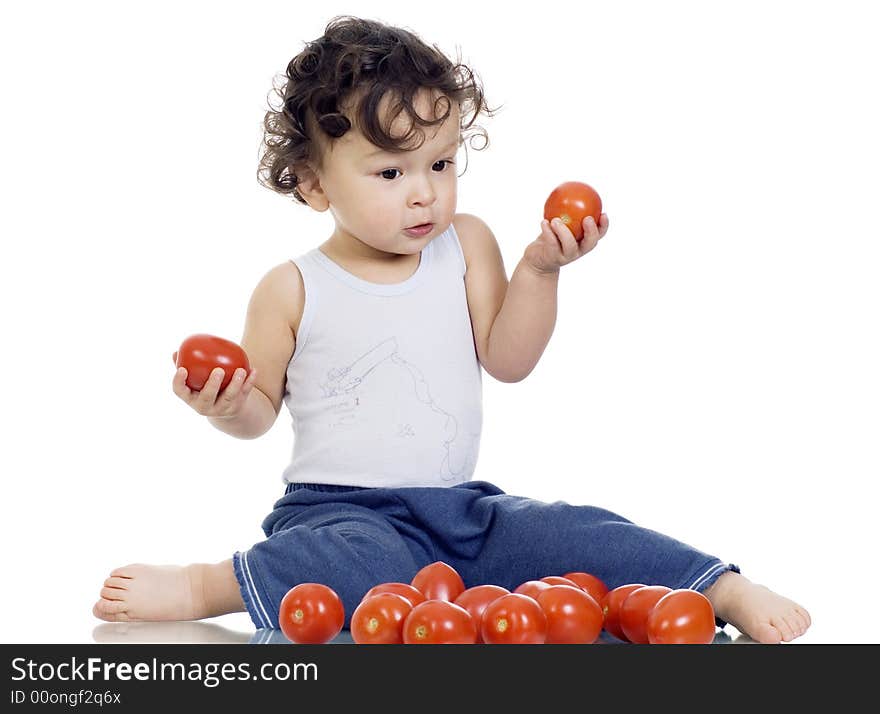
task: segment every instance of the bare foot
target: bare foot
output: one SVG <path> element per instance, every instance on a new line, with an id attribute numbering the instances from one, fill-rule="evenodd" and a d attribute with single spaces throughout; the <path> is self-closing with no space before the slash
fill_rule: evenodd
<path id="1" fill-rule="evenodd" d="M 788 642 L 804 634 L 812 622 L 808 613 L 802 606 L 760 585 L 754 584 L 743 576 L 731 570 L 722 575 L 704 593 L 712 603 L 717 616 L 726 621 L 757 642 L 767 644 L 777 644 L 782 641 Z"/>
<path id="2" fill-rule="evenodd" d="M 232 567 L 232 561 L 228 560 L 215 565 L 199 564 L 180 566 L 131 564 L 112 571 L 100 592 L 100 598 L 93 607 L 94 617 L 111 622 L 194 620 L 245 610 Z"/>

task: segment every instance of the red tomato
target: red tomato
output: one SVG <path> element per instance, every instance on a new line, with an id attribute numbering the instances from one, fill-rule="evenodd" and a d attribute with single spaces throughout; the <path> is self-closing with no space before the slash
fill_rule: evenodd
<path id="1" fill-rule="evenodd" d="M 543 590 L 550 587 L 550 583 L 547 583 L 541 580 L 531 580 L 523 582 L 513 592 L 517 594 L 522 594 L 536 599 L 538 594 Z"/>
<path id="2" fill-rule="evenodd" d="M 510 593 L 510 591 L 501 586 L 490 584 L 484 584 L 472 587 L 465 590 L 455 599 L 454 603 L 467 610 L 477 625 L 481 623 L 482 615 L 487 606 L 496 599 L 502 596 Z M 478 626 L 478 642 L 483 643 L 481 630 Z"/>
<path id="3" fill-rule="evenodd" d="M 467 610 L 447 600 L 431 599 L 416 605 L 405 619 L 403 629 L 403 643 L 408 644 L 475 644 L 477 640 L 477 625 Z"/>
<path id="4" fill-rule="evenodd" d="M 563 576 L 573 581 L 580 587 L 587 592 L 600 604 L 603 598 L 608 592 L 608 587 L 601 579 L 591 574 L 584 572 L 569 572 Z"/>
<path id="5" fill-rule="evenodd" d="M 619 619 L 621 628 L 629 641 L 636 644 L 648 644 L 647 625 L 647 619 L 652 609 L 663 596 L 672 591 L 668 587 L 656 585 L 639 588 L 630 593 L 621 603 Z"/>
<path id="6" fill-rule="evenodd" d="M 600 603 L 603 610 L 604 618 L 604 629 L 615 637 L 621 640 L 627 641 L 627 638 L 620 626 L 620 605 L 630 593 L 639 588 L 644 587 L 644 584 L 627 584 L 619 586 L 611 590 L 605 595 Z"/>
<path id="7" fill-rule="evenodd" d="M 410 584 L 422 593 L 428 601 L 434 599 L 453 601 L 465 590 L 464 582 L 456 570 L 443 561 L 436 561 L 419 569 Z"/>
<path id="8" fill-rule="evenodd" d="M 552 586 L 538 594 L 537 601 L 545 613 L 547 620 L 546 644 L 592 644 L 599 637 L 603 624 L 603 614 L 601 608 L 591 595 L 581 589 L 562 584 Z"/>
<path id="9" fill-rule="evenodd" d="M 413 608 L 412 603 L 402 596 L 391 592 L 383 592 L 364 599 L 353 612 L 349 629 L 356 644 L 403 644 L 403 623 Z"/>
<path id="10" fill-rule="evenodd" d="M 549 585 L 564 585 L 580 589 L 576 582 L 566 577 L 560 576 L 547 576 L 541 578 L 540 581 L 548 584 Z"/>
<path id="11" fill-rule="evenodd" d="M 282 599 L 279 609 L 279 626 L 286 637 L 294 643 L 303 644 L 323 644 L 334 638 L 341 631 L 344 621 L 344 605 L 334 590 L 325 585 L 317 583 L 300 583 L 289 590 Z"/>
<path id="12" fill-rule="evenodd" d="M 577 240 L 581 240 L 583 236 L 583 220 L 588 216 L 592 216 L 598 226 L 602 210 L 602 201 L 596 191 L 590 186 L 581 182 L 569 181 L 561 184 L 551 192 L 545 203 L 544 216 L 548 221 L 557 216 L 567 225 Z"/>
<path id="13" fill-rule="evenodd" d="M 411 585 L 400 582 L 387 582 L 376 585 L 366 592 L 362 599 L 362 601 L 368 598 L 381 593 L 392 593 L 400 595 L 408 600 L 414 606 L 425 601 L 425 597 L 421 592 Z"/>
<path id="14" fill-rule="evenodd" d="M 250 366 L 246 353 L 238 344 L 225 339 L 207 334 L 196 334 L 186 338 L 174 354 L 174 358 L 177 368 L 183 367 L 187 369 L 186 383 L 189 388 L 197 391 L 203 388 L 212 370 L 218 367 L 224 368 L 225 375 L 221 383 L 221 390 L 229 384 L 236 368 L 242 367 L 249 372 Z"/>
<path id="15" fill-rule="evenodd" d="M 686 589 L 675 589 L 663 596 L 656 604 L 648 616 L 646 628 L 649 644 L 710 644 L 714 639 L 716 626 L 714 610 L 708 598 L 697 591 Z"/>
<path id="16" fill-rule="evenodd" d="M 481 632 L 483 640 L 489 644 L 544 644 L 547 633 L 547 618 L 542 608 L 534 598 L 518 593 L 512 593 L 500 597 L 489 604 L 484 611 L 481 623 Z"/>

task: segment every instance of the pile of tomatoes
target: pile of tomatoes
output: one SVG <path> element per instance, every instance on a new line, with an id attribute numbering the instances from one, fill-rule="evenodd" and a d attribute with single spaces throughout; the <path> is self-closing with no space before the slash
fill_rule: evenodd
<path id="1" fill-rule="evenodd" d="M 467 588 L 458 572 L 445 562 L 436 561 L 419 570 L 410 583 L 390 582 L 378 584 L 367 591 L 351 616 L 350 629 L 353 640 L 359 644 L 590 644 L 598 640 L 603 629 L 620 640 L 641 644 L 711 644 L 715 633 L 715 615 L 710 601 L 699 592 L 656 585 L 628 584 L 609 590 L 602 580 L 584 571 L 526 581 L 512 592 L 498 585 L 482 584 Z M 291 588 L 279 604 L 279 627 L 290 641 L 301 644 L 317 644 L 329 642 L 341 631 L 345 617 L 343 602 L 331 588 L 319 583 L 302 583 Z"/>

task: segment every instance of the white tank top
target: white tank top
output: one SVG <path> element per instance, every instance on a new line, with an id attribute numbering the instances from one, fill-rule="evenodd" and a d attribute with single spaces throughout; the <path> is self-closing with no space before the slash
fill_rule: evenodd
<path id="1" fill-rule="evenodd" d="M 451 226 L 421 251 L 418 269 L 405 281 L 394 284 L 374 284 L 354 276 L 317 249 L 294 260 L 301 273 L 305 289 L 304 309 L 293 355 L 288 365 L 284 401 L 291 414 L 294 437 L 292 461 L 283 473 L 284 481 L 372 487 L 447 486 L 471 479 L 477 459 L 482 422 L 481 377 L 468 310 L 464 280 L 465 262 L 456 231 Z"/>

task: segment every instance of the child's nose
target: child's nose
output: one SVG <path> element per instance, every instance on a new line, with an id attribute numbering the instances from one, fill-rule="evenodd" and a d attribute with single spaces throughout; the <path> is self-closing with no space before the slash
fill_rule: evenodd
<path id="1" fill-rule="evenodd" d="M 436 192 L 430 180 L 426 178 L 419 178 L 414 181 L 409 192 L 409 206 L 424 206 L 431 205 L 436 199 Z"/>

